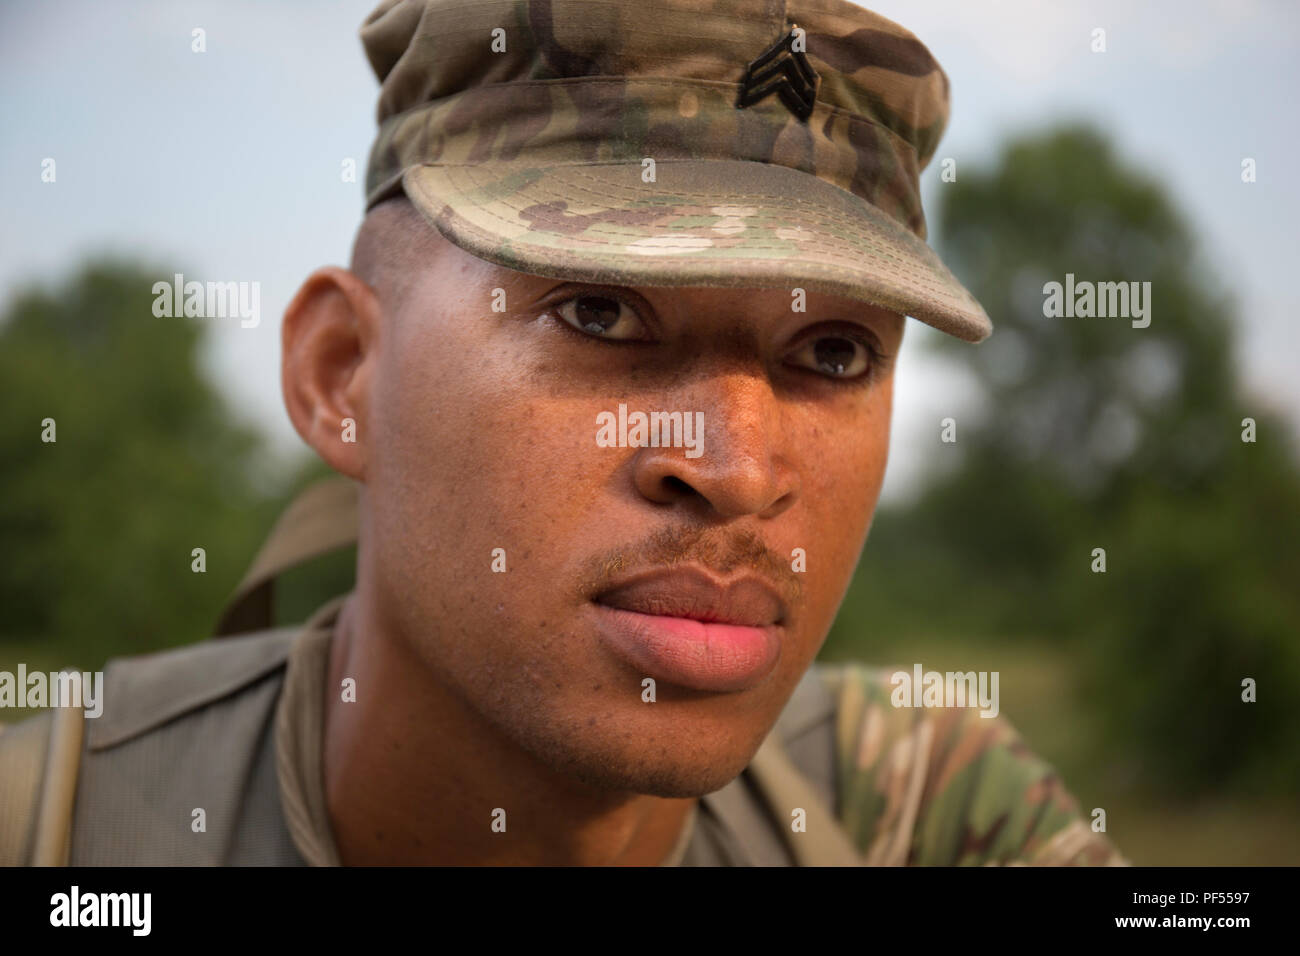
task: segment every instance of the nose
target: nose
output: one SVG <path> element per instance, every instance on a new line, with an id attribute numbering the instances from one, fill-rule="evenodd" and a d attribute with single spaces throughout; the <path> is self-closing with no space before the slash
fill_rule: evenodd
<path id="1" fill-rule="evenodd" d="M 681 403 L 673 407 L 691 415 L 702 412 L 703 426 L 698 455 L 693 457 L 680 447 L 641 447 L 634 462 L 634 480 L 637 491 L 644 499 L 659 504 L 683 504 L 727 518 L 753 515 L 763 518 L 775 517 L 791 507 L 798 498 L 800 478 L 784 451 L 779 405 L 765 376 L 738 373 L 716 375 L 700 386 L 681 392 Z"/>

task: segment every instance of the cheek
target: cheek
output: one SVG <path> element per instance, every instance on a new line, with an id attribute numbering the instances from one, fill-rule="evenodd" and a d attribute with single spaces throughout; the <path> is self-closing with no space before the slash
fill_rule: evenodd
<path id="1" fill-rule="evenodd" d="M 819 420 L 806 422 L 801 441 L 805 460 L 801 496 L 806 518 L 808 561 L 810 569 L 816 559 L 818 575 L 808 575 L 810 612 L 825 619 L 826 628 L 842 599 L 862 549 L 881 490 L 888 456 L 892 391 L 885 382 L 870 403 L 870 411 L 850 435 Z"/>
<path id="2" fill-rule="evenodd" d="M 888 458 L 892 404 L 892 381 L 879 385 L 870 403 L 869 410 L 854 434 L 845 437 L 840 443 L 840 452 L 825 456 L 835 464 L 824 472 L 824 480 L 835 485 L 821 489 L 826 496 L 835 498 L 848 514 L 865 517 L 863 531 L 869 522 L 882 486 Z"/>
<path id="3" fill-rule="evenodd" d="M 595 423 L 589 404 L 538 387 L 522 345 L 483 334 L 471 336 L 441 329 L 423 338 L 398 343 L 386 354 L 375 390 L 375 439 L 366 480 L 384 589 L 409 606 L 408 630 L 436 620 L 440 630 L 457 631 L 473 640 L 457 643 L 466 654 L 513 633 L 517 654 L 537 642 L 519 641 L 520 635 L 555 627 L 563 610 L 555 576 L 580 547 L 588 509 L 609 479 L 597 470 L 614 464 L 595 455 Z"/>

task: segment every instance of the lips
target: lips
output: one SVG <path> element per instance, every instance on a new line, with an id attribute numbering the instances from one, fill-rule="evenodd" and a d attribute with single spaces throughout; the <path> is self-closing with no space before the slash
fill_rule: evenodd
<path id="1" fill-rule="evenodd" d="M 772 586 L 757 577 L 743 577 L 726 584 L 720 584 L 706 573 L 692 569 L 672 569 L 649 572 L 598 594 L 595 599 L 598 604 L 649 615 L 687 618 L 707 623 L 717 623 L 755 627 L 764 627 L 779 623 L 786 613 L 781 598 Z"/>
<path id="2" fill-rule="evenodd" d="M 594 596 L 591 606 L 602 641 L 617 655 L 646 676 L 696 690 L 726 692 L 753 688 L 773 670 L 780 653 L 787 607 L 776 589 L 764 579 L 749 574 L 726 582 L 698 568 L 657 569 L 630 577 Z"/>

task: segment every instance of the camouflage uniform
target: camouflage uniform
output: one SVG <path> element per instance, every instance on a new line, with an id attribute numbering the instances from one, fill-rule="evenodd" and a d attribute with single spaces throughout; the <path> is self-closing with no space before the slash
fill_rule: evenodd
<path id="1" fill-rule="evenodd" d="M 844 0 L 480 0 L 385 0 L 361 27 L 366 53 L 380 80 L 379 131 L 367 172 L 367 208 L 403 192 L 444 236 L 474 255 L 521 272 L 601 283 L 809 289 L 880 305 L 975 343 L 992 332 L 989 317 L 926 245 L 918 176 L 933 156 L 948 117 L 948 79 L 923 45 L 902 27 Z M 272 583 L 281 572 L 356 538 L 355 487 L 341 480 L 312 489 L 288 510 L 242 584 L 219 630 L 236 635 L 164 653 L 109 662 L 102 717 L 83 725 L 76 710 L 46 713 L 0 733 L 0 862 L 327 865 L 338 862 L 325 805 L 321 760 L 327 655 L 337 600 L 299 629 L 269 630 Z M 804 676 L 766 741 L 741 776 L 698 802 L 666 863 L 693 865 L 1103 864 L 1124 862 L 1105 838 L 1092 832 L 1050 768 L 1030 752 L 1006 720 L 969 709 L 894 708 L 886 670 L 817 664 Z M 805 830 L 791 827 L 796 810 L 804 811 Z M 193 827 L 197 809 L 204 810 L 205 831 Z"/>

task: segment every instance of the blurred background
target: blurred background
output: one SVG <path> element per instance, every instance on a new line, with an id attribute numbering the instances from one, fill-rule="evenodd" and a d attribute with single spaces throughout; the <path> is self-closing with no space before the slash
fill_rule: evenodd
<path id="1" fill-rule="evenodd" d="M 975 350 L 910 322 L 896 385 L 894 435 L 886 489 L 857 576 L 822 657 L 927 668 L 1000 671 L 1003 712 L 1063 775 L 1084 809 L 1106 808 L 1109 835 L 1136 864 L 1300 863 L 1300 311 L 1293 230 L 1300 219 L 1294 93 L 1300 86 L 1300 7 L 1274 2 L 1076 3 L 879 1 L 867 5 L 918 33 L 953 81 L 953 122 L 922 182 L 933 243 L 992 315 L 996 334 Z M 293 434 L 279 398 L 279 317 L 300 281 L 319 264 L 346 264 L 359 217 L 365 164 L 377 90 L 355 34 L 373 2 L 10 2 L 0 6 L 3 222 L 0 251 L 0 669 L 100 668 L 107 658 L 204 639 L 282 505 L 322 470 Z M 262 320 L 154 318 L 152 284 L 179 271 L 188 279 L 260 282 Z M 1079 280 L 1152 282 L 1152 323 L 1043 317 L 1043 283 Z M 351 584 L 350 552 L 292 574 L 276 611 L 288 623 Z M 191 548 L 206 548 L 207 573 L 191 573 Z M 1241 702 L 1242 678 L 1258 681 L 1258 702 Z M 939 439 L 945 417 L 957 420 L 957 442 Z M 41 442 L 43 419 L 57 421 L 57 443 Z M 1106 574 L 1091 571 L 1097 547 L 1107 550 Z M 1242 442 L 1243 418 L 1255 420 L 1255 442 Z M 30 713 L 1 709 L 0 722 Z"/>

